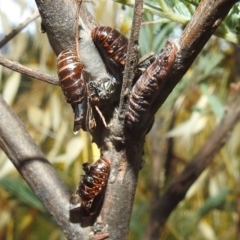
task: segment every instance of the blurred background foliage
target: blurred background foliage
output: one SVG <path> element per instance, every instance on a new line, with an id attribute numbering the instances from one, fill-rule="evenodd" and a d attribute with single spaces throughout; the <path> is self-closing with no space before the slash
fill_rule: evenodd
<path id="1" fill-rule="evenodd" d="M 240 56 L 238 46 L 233 43 L 238 43 L 240 24 L 240 5 L 236 4 L 216 33 L 205 47 L 192 66 L 156 115 L 155 125 L 147 137 L 145 147 L 143 159 L 143 167 L 140 173 L 131 222 L 129 240 L 143 239 L 148 225 L 153 193 L 153 183 L 158 181 L 159 194 L 163 194 L 169 183 L 184 167 L 203 144 L 211 132 L 222 118 L 227 104 L 231 99 L 240 77 L 237 62 Z M 89 134 L 81 131 L 75 136 L 72 131 L 73 117 L 70 105 L 66 104 L 60 88 L 19 74 L 0 66 L 0 89 L 4 98 L 25 124 L 30 134 L 65 181 L 73 190 L 76 186 L 82 173 L 81 164 L 86 161 L 94 162 L 99 156 L 99 151 L 91 141 Z M 239 218 L 238 206 L 239 188 L 239 160 L 240 156 L 239 145 L 240 125 L 238 124 L 235 128 L 228 142 L 215 157 L 213 164 L 203 172 L 201 176 L 190 189 L 186 197 L 174 211 L 167 222 L 161 239 L 179 240 L 184 239 L 205 239 L 209 240 L 222 239 L 236 239 L 237 225 Z M 31 240 L 44 239 L 52 240 L 65 238 L 42 205 L 20 176 L 4 153 L 0 150 L 0 239 L 27 239 Z M 146 0 L 144 6 L 145 11 L 139 39 L 141 55 L 151 52 L 159 53 L 167 38 L 179 38 L 185 25 L 192 15 L 199 2 L 198 0 L 157 0 Z M 48 43 L 46 35 L 40 33 L 40 18 L 29 25 L 5 46 L 0 49 L 2 55 L 11 60 L 19 62 L 24 65 L 47 73 L 56 75 L 56 58 Z M 95 0 L 88 3 L 88 7 L 101 25 L 113 26 L 128 36 L 131 24 L 133 0 L 119 0 L 115 2 L 108 0 Z M 0 1 L 0 33 L 1 39 L 27 17 L 31 15 L 36 9 L 34 1 L 26 0 Z"/>

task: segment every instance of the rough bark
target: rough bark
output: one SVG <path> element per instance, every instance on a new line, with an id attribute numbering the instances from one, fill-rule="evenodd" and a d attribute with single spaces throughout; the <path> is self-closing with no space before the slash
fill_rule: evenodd
<path id="1" fill-rule="evenodd" d="M 131 129 L 124 129 L 124 118 L 119 118 L 117 110 L 115 111 L 110 121 L 110 129 L 105 128 L 101 134 L 99 142 L 99 146 L 101 150 L 102 157 L 109 159 L 111 162 L 111 172 L 105 196 L 105 200 L 97 222 L 101 225 L 102 232 L 109 232 L 109 239 L 126 239 L 127 237 L 132 206 L 137 182 L 138 174 L 141 164 L 141 158 L 145 135 L 138 133 L 135 135 L 131 133 Z M 63 230 L 68 239 L 89 239 L 90 233 L 89 228 L 80 228 L 78 224 L 71 224 L 69 221 L 68 203 L 69 195 L 69 191 L 56 174 L 43 155 L 29 137 L 24 128 L 4 102 L 2 101 L 0 108 L 1 119 L 9 120 L 0 122 L 1 140 L 1 146 L 26 180 L 46 206 L 56 221 Z M 145 118 L 146 122 L 152 119 L 157 110 L 162 104 L 175 86 L 190 66 L 198 54 L 236 1 L 230 0 L 203 0 L 186 28 L 180 40 L 180 48 L 174 65 L 172 71 L 163 82 L 158 95 Z M 76 0 L 60 0 L 56 1 L 46 0 L 36 0 L 37 5 L 50 43 L 57 56 L 64 49 L 75 49 L 75 24 L 76 4 Z M 164 222 L 171 211 L 176 206 L 177 200 L 169 207 L 169 197 L 179 195 L 177 199 L 183 199 L 186 186 L 180 194 L 174 184 L 166 193 L 166 197 L 161 200 L 161 206 L 159 207 L 162 212 L 160 219 L 156 218 L 160 223 Z M 89 31 L 97 25 L 82 3 L 80 11 L 80 20 L 82 28 Z M 204 154 L 199 154 L 195 159 L 206 158 L 206 152 L 209 159 L 213 154 L 208 152 L 208 145 L 206 145 Z M 122 93 L 129 92 L 128 85 L 124 86 Z M 12 125 L 12 132 L 8 129 L 11 121 Z M 178 180 L 181 184 L 176 186 L 182 187 L 182 179 Z M 192 167 L 188 168 L 191 174 Z M 185 185 L 189 188 L 189 182 Z M 92 49 L 93 53 L 98 50 Z M 24 149 L 18 148 L 17 144 Z M 17 134 L 19 128 L 21 131 Z M 19 139 L 22 139 L 19 144 Z M 13 141 L 15 138 L 17 142 Z"/>
<path id="2" fill-rule="evenodd" d="M 102 134 L 100 143 L 98 144 L 101 149 L 101 156 L 111 161 L 111 173 L 109 179 L 104 202 L 100 216 L 94 225 L 102 226 L 103 231 L 109 233 L 109 239 L 126 239 L 128 234 L 129 224 L 139 169 L 140 169 L 142 152 L 144 140 L 144 136 L 140 139 L 129 138 L 129 134 L 123 132 L 123 125 L 124 119 L 119 120 L 118 117 L 116 110 L 113 117 L 110 121 L 110 129 L 105 128 Z M 76 8 L 75 1 L 44 1 L 44 2 L 36 0 L 44 26 L 48 36 L 50 44 L 57 55 L 64 49 L 75 48 L 75 34 L 74 23 Z M 83 4 L 80 10 L 81 27 L 87 31 L 88 31 L 97 25 L 88 13 Z M 93 49 L 93 52 L 98 50 Z M 89 237 L 87 235 L 85 239 Z"/>

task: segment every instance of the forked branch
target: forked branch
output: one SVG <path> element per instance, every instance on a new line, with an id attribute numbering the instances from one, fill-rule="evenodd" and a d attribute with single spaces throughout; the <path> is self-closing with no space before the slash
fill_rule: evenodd
<path id="1" fill-rule="evenodd" d="M 68 215 L 68 206 L 69 192 L 39 150 L 29 138 L 25 129 L 16 117 L 1 99 L 0 109 L 1 119 L 6 119 L 0 123 L 1 142 L 1 146 L 32 188 L 47 207 L 64 231 L 68 239 L 87 239 L 89 231 L 80 229 L 79 225 L 74 225 L 69 222 Z M 144 134 L 140 139 L 133 135 L 123 133 L 121 139 L 117 139 L 115 134 L 119 129 L 119 125 L 124 125 L 125 119 L 123 118 L 119 121 L 117 112 L 113 113 L 112 127 L 103 131 L 101 146 L 102 157 L 111 160 L 111 171 L 103 207 L 100 216 L 106 227 L 111 239 L 126 239 L 127 235 L 138 174 L 141 164 L 141 158 L 144 140 Z M 146 119 L 151 119 L 175 86 L 180 80 L 217 27 L 228 12 L 236 0 L 206 0 L 202 1 L 196 13 L 186 28 L 180 41 L 180 49 L 174 64 L 170 73 L 163 79 L 157 95 L 146 115 Z M 73 49 L 75 46 L 75 30 L 74 25 L 76 9 L 76 0 L 45 1 L 37 0 L 36 1 L 51 45 L 57 56 L 64 49 Z M 83 4 L 80 10 L 80 22 L 85 31 L 89 31 L 98 24 L 93 19 Z M 24 139 L 19 146 L 19 139 Z M 200 154 L 197 158 L 205 156 Z M 136 47 L 136 42 L 131 43 Z M 92 49 L 94 53 L 97 49 Z M 124 70 L 128 72 L 128 67 Z M 171 187 L 169 196 L 172 192 Z"/>

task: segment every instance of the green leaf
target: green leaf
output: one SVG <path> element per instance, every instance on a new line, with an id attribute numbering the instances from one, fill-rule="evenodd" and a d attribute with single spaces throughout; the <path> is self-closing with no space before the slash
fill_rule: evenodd
<path id="1" fill-rule="evenodd" d="M 211 197 L 206 200 L 203 206 L 198 209 L 197 214 L 199 219 L 203 217 L 205 215 L 211 211 L 215 209 L 221 209 L 223 207 L 227 200 L 227 198 L 231 191 L 227 189 L 223 189 L 215 196 Z"/>
<path id="2" fill-rule="evenodd" d="M 22 202 L 31 207 L 37 209 L 42 212 L 45 212 L 45 209 L 43 205 L 37 197 L 26 183 L 22 181 L 15 177 L 10 177 L 12 178 L 6 178 L 0 179 L 0 186 L 1 186 L 13 196 Z"/>

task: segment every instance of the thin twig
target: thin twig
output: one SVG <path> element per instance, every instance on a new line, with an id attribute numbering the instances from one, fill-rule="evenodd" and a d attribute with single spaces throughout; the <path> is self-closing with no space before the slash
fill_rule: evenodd
<path id="1" fill-rule="evenodd" d="M 81 6 L 82 0 L 77 0 L 76 3 L 77 3 L 77 7 L 75 19 L 75 34 L 76 36 L 75 35 L 76 50 L 78 58 L 80 58 L 79 45 L 79 15 Z"/>
<path id="2" fill-rule="evenodd" d="M 144 3 L 144 7 L 143 8 L 145 13 L 147 13 L 147 12 L 154 15 L 159 16 L 159 17 L 169 19 L 167 20 L 182 24 L 186 25 L 189 19 L 185 16 L 172 12 L 163 12 L 158 6 L 154 6 L 154 5 L 148 3 Z M 128 1 L 127 0 L 126 5 L 132 7 L 134 6 L 133 1 Z"/>
<path id="3" fill-rule="evenodd" d="M 96 105 L 95 108 L 99 115 L 102 120 L 103 123 L 106 128 L 108 128 L 108 124 L 106 122 L 105 118 L 100 110 Z"/>
<path id="4" fill-rule="evenodd" d="M 102 155 L 104 157 L 111 160 L 111 171 L 105 195 L 105 199 L 100 213 L 101 219 L 108 227 L 108 232 L 111 239 L 126 239 L 129 229 L 129 225 L 138 175 L 141 163 L 141 154 L 144 141 L 143 139 L 139 138 L 135 140 L 131 141 L 131 146 L 123 145 L 122 147 L 120 141 L 115 141 L 112 139 L 121 139 L 123 132 L 124 114 L 123 114 L 128 94 L 131 88 L 135 65 L 137 64 L 138 58 L 138 37 L 141 24 L 143 0 L 137 0 L 135 8 L 131 36 L 129 41 L 127 58 L 124 73 L 122 90 L 121 95 L 120 111 L 114 112 L 114 116 L 110 124 L 112 124 L 110 128 L 104 131 L 101 149 Z"/>
<path id="5" fill-rule="evenodd" d="M 1 65 L 8 68 L 12 70 L 28 76 L 54 85 L 59 85 L 59 81 L 57 77 L 55 76 L 48 75 L 40 72 L 36 70 L 31 69 L 20 64 L 16 62 L 11 61 L 5 58 L 0 55 L 0 65 Z"/>
<path id="6" fill-rule="evenodd" d="M 124 109 L 126 103 L 127 97 L 129 94 L 132 86 L 132 82 L 134 75 L 134 70 L 137 64 L 138 60 L 138 56 L 139 50 L 138 41 L 140 29 L 142 21 L 143 7 L 143 0 L 136 0 L 134 8 L 134 12 L 131 30 L 128 46 L 127 52 L 126 63 L 123 77 L 123 81 L 120 100 L 119 109 L 119 118 L 124 118 L 123 114 L 125 110 Z"/>
<path id="7" fill-rule="evenodd" d="M 33 14 L 21 23 L 14 29 L 8 34 L 0 41 L 0 48 L 1 48 L 8 42 L 12 39 L 22 30 L 30 23 L 39 17 L 39 12 L 37 11 L 36 10 Z"/>

